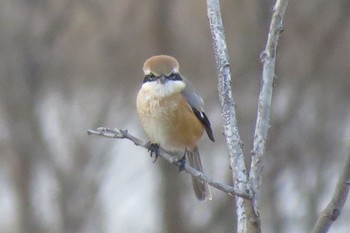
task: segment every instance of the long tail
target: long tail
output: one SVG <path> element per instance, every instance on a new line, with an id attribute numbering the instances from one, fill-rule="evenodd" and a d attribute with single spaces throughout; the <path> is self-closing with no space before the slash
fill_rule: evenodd
<path id="1" fill-rule="evenodd" d="M 211 193 L 209 187 L 207 183 L 200 180 L 193 176 L 192 177 L 193 188 L 196 196 L 200 201 L 211 200 L 212 198 Z M 191 151 L 192 150 L 187 150 L 188 160 L 189 164 L 194 168 L 199 171 L 203 172 L 203 170 L 199 152 L 197 146 Z"/>

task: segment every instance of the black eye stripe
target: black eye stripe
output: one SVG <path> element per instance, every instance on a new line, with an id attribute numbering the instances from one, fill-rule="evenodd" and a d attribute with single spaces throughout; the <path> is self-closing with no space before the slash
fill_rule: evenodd
<path id="1" fill-rule="evenodd" d="M 151 73 L 146 75 L 145 75 L 143 83 L 147 82 L 151 82 L 156 80 L 161 77 L 159 76 L 155 76 L 155 75 Z M 171 74 L 167 76 L 166 75 L 166 79 L 176 81 L 182 81 L 181 75 L 178 73 L 173 73 Z"/>
<path id="2" fill-rule="evenodd" d="M 149 74 L 145 75 L 143 83 L 148 82 L 150 82 L 156 80 L 156 76 L 153 74 Z"/>
<path id="3" fill-rule="evenodd" d="M 167 78 L 170 80 L 175 80 L 173 81 L 177 80 L 180 80 L 181 82 L 182 79 L 180 74 L 178 73 L 174 73 L 170 74 Z"/>

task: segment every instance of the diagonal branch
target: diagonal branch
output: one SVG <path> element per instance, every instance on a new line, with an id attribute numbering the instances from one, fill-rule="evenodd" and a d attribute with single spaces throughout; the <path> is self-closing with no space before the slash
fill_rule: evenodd
<path id="1" fill-rule="evenodd" d="M 333 195 L 332 199 L 327 206 L 323 211 L 319 217 L 315 225 L 312 230 L 312 233 L 326 233 L 334 222 L 336 221 L 342 210 L 347 198 L 349 192 L 350 184 L 350 153 L 340 176 Z"/>
<path id="2" fill-rule="evenodd" d="M 196 177 L 201 180 L 206 182 L 213 187 L 230 195 L 235 195 L 247 199 L 251 199 L 252 197 L 249 192 L 249 190 L 241 189 L 240 190 L 234 187 L 214 181 L 204 174 L 193 168 L 185 163 L 184 167 L 184 171 Z M 108 138 L 127 139 L 133 142 L 136 146 L 140 146 L 148 149 L 148 143 L 139 139 L 131 134 L 126 130 L 112 129 L 101 127 L 94 130 L 89 130 L 87 131 L 89 135 L 94 135 L 106 137 Z M 169 153 L 165 151 L 160 148 L 159 155 L 160 156 L 169 162 L 178 167 L 180 166 L 177 157 L 173 156 Z"/>
<path id="3" fill-rule="evenodd" d="M 272 99 L 273 84 L 275 76 L 275 71 L 276 53 L 279 37 L 284 28 L 282 26 L 284 14 L 287 6 L 288 0 L 277 0 L 273 9 L 273 13 L 267 42 L 265 50 L 261 53 L 261 58 L 263 62 L 262 84 L 259 96 L 258 107 L 253 149 L 251 153 L 252 158 L 249 182 L 254 195 L 253 202 L 254 211 L 256 216 L 259 216 L 260 196 L 260 188 L 262 180 L 263 161 L 262 161 L 265 150 L 266 140 L 269 127 L 271 105 Z"/>

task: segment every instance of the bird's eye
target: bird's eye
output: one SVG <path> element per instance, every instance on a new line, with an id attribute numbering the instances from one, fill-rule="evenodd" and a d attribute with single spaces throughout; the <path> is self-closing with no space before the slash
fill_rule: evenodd
<path id="1" fill-rule="evenodd" d="M 146 75 L 145 75 L 143 83 L 148 82 L 154 81 L 156 78 L 156 76 L 154 74 L 150 73 Z"/>
<path id="2" fill-rule="evenodd" d="M 173 73 L 169 75 L 168 78 L 170 80 L 182 80 L 181 75 L 178 73 Z"/>

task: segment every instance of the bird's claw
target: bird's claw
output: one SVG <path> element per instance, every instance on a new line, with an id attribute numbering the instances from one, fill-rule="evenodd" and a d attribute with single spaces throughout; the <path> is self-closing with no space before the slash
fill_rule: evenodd
<path id="1" fill-rule="evenodd" d="M 153 158 L 153 154 L 155 158 L 153 162 L 154 164 L 159 156 L 159 148 L 160 148 L 158 144 L 156 143 L 150 143 L 147 145 L 148 151 L 149 153 L 150 151 L 150 157 Z"/>
<path id="2" fill-rule="evenodd" d="M 183 171 L 185 167 L 186 159 L 186 152 L 181 159 L 179 159 L 177 163 L 179 168 L 179 172 Z"/>

